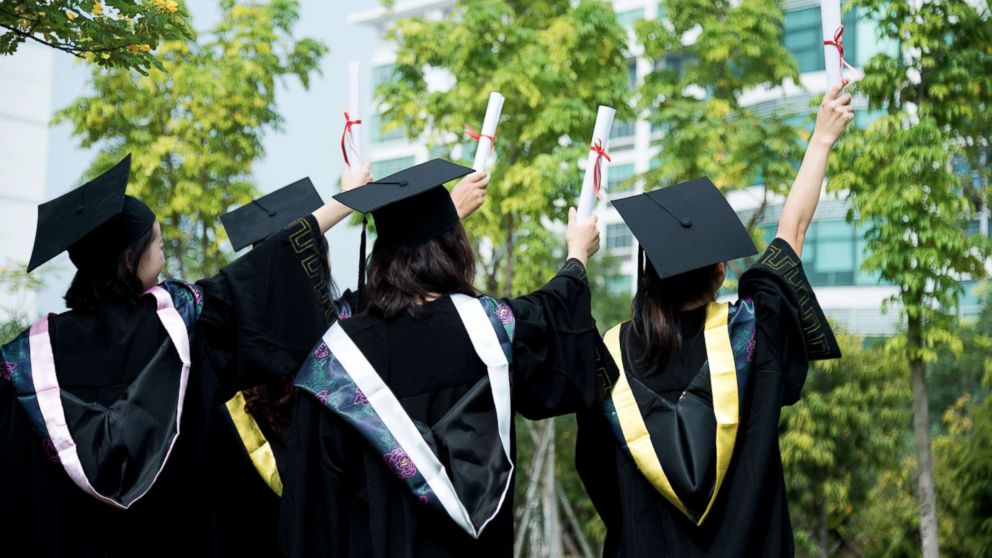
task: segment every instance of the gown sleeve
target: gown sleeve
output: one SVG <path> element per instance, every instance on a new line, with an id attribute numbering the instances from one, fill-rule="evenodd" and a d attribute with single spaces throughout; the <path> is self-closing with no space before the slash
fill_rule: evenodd
<path id="1" fill-rule="evenodd" d="M 226 401 L 238 390 L 266 383 L 297 371 L 314 345 L 331 321 L 334 310 L 330 295 L 327 256 L 316 220 L 310 215 L 292 222 L 282 231 L 259 244 L 248 253 L 223 268 L 215 276 L 197 282 L 204 295 L 203 310 L 195 325 L 193 355 L 194 362 L 205 360 L 217 375 L 217 401 Z"/>
<path id="2" fill-rule="evenodd" d="M 585 268 L 578 260 L 572 259 L 566 262 L 554 278 L 534 293 L 506 301 L 512 309 L 515 320 L 515 331 L 513 341 L 513 396 L 516 410 L 529 419 L 539 419 L 591 408 L 600 400 L 603 382 L 600 377 L 604 374 L 599 350 L 602 343 L 592 316 L 590 291 Z"/>
<path id="3" fill-rule="evenodd" d="M 788 243 L 777 237 L 740 279 L 739 294 L 741 298 L 750 298 L 754 301 L 758 328 L 763 340 L 769 345 L 770 353 L 783 377 L 785 390 L 783 403 L 790 405 L 798 401 L 806 378 L 809 361 L 840 358 L 841 354 L 838 344 L 805 274 L 799 257 Z"/>

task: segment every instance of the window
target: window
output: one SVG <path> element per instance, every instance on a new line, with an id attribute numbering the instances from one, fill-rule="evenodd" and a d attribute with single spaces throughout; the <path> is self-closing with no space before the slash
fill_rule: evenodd
<path id="1" fill-rule="evenodd" d="M 611 130 L 610 137 L 611 139 L 618 138 L 628 138 L 634 136 L 636 121 L 615 121 Z"/>
<path id="2" fill-rule="evenodd" d="M 404 132 L 401 127 L 392 129 L 388 131 L 383 132 L 383 119 L 381 115 L 373 115 L 368 118 L 368 125 L 369 141 L 374 143 L 398 140 L 404 138 Z"/>
<path id="3" fill-rule="evenodd" d="M 617 13 L 617 20 L 624 28 L 632 28 L 634 23 L 640 20 L 644 19 L 644 9 L 642 8 L 635 9 Z"/>
<path id="4" fill-rule="evenodd" d="M 628 90 L 635 90 L 637 86 L 637 63 L 636 59 L 632 59 L 627 62 L 628 70 Z"/>
<path id="5" fill-rule="evenodd" d="M 823 39 L 819 7 L 813 7 L 798 10 L 788 11 L 785 15 L 784 42 L 785 47 L 792 52 L 797 61 L 800 72 L 807 72 L 824 70 Z M 844 36 L 845 58 L 852 65 L 857 65 L 857 23 L 858 17 L 856 8 L 841 16 L 845 29 Z"/>
<path id="6" fill-rule="evenodd" d="M 667 15 L 665 3 L 664 1 L 659 1 L 657 7 L 657 19 L 662 20 L 660 19 L 665 19 Z"/>
<path id="7" fill-rule="evenodd" d="M 629 248 L 633 246 L 633 236 L 625 223 L 614 223 L 607 225 L 606 234 L 606 249 L 611 250 L 625 248 Z"/>
<path id="8" fill-rule="evenodd" d="M 824 69 L 822 34 L 820 12 L 818 7 L 789 11 L 785 13 L 784 46 L 791 51 L 797 62 L 800 72 L 810 72 Z"/>
<path id="9" fill-rule="evenodd" d="M 610 165 L 608 173 L 607 191 L 611 193 L 616 193 L 628 191 L 633 187 L 633 183 L 625 183 L 635 175 L 634 167 L 633 163 Z"/>
<path id="10" fill-rule="evenodd" d="M 611 294 L 616 294 L 631 293 L 631 282 L 630 277 L 624 275 L 610 276 L 606 280 L 606 285 L 607 291 Z"/>
<path id="11" fill-rule="evenodd" d="M 372 162 L 370 166 L 370 171 L 374 178 L 382 178 L 410 167 L 414 165 L 416 159 L 412 156 L 403 157 Z"/>
<path id="12" fill-rule="evenodd" d="M 373 92 L 382 84 L 392 82 L 398 79 L 397 78 L 394 64 L 388 64 L 384 65 L 376 66 L 372 68 L 372 86 Z"/>

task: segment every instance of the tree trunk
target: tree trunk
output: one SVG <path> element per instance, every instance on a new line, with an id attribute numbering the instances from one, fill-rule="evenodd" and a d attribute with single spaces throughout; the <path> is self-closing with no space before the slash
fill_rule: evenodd
<path id="1" fill-rule="evenodd" d="M 826 499 L 822 492 L 822 479 L 818 479 L 818 484 L 815 490 L 816 497 L 817 515 L 818 517 L 816 531 L 817 544 L 819 548 L 819 558 L 829 558 L 828 547 L 829 540 L 828 517 Z"/>
<path id="2" fill-rule="evenodd" d="M 562 554 L 561 533 L 556 487 L 555 471 L 556 467 L 555 450 L 555 422 L 552 418 L 546 420 L 546 427 L 549 432 L 549 444 L 542 483 L 542 506 L 544 518 L 546 558 L 561 558 Z"/>
<path id="3" fill-rule="evenodd" d="M 925 380 L 926 364 L 917 354 L 922 344 L 922 325 L 919 318 L 909 317 L 907 335 L 913 402 L 913 424 L 917 458 L 917 493 L 920 515 L 921 550 L 923 558 L 939 558 L 939 553 L 936 496 L 931 448 L 929 410 L 928 392 Z"/>

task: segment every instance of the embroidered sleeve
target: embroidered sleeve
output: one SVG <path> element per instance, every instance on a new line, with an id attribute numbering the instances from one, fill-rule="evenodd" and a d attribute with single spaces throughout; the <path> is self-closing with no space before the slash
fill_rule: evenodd
<path id="1" fill-rule="evenodd" d="M 776 285 L 776 290 L 797 308 L 807 354 L 809 360 L 817 360 L 837 358 L 841 356 L 839 347 L 829 324 L 817 300 L 814 292 L 804 272 L 800 259 L 787 242 L 776 238 L 741 278 L 740 293 L 743 298 L 750 295 L 768 278 Z"/>
<path id="2" fill-rule="evenodd" d="M 328 323 L 332 322 L 336 314 L 334 302 L 331 298 L 330 275 L 327 259 L 326 243 L 320 232 L 312 215 L 297 219 L 286 226 L 292 247 L 297 256 L 299 262 L 310 281 L 312 289 L 320 303 L 323 314 Z"/>

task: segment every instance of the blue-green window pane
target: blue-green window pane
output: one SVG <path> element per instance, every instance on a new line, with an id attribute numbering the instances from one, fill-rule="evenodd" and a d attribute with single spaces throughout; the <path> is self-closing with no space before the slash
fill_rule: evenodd
<path id="1" fill-rule="evenodd" d="M 372 68 L 372 83 L 373 91 L 378 88 L 381 84 L 395 81 L 397 77 L 394 64 L 388 64 L 384 65 L 376 66 Z"/>
<path id="2" fill-rule="evenodd" d="M 367 128 L 369 135 L 369 141 L 374 143 L 404 139 L 404 133 L 402 128 L 398 127 L 387 131 L 383 131 L 383 119 L 381 115 L 373 115 L 367 118 L 369 123 Z"/>
<path id="3" fill-rule="evenodd" d="M 629 248 L 633 246 L 633 237 L 626 224 L 622 223 L 607 224 L 606 235 L 606 248 L 609 250 L 623 248 Z"/>
<path id="4" fill-rule="evenodd" d="M 637 63 L 636 59 L 632 59 L 628 61 L 628 89 L 632 90 L 636 89 L 637 85 Z"/>
<path id="5" fill-rule="evenodd" d="M 606 286 L 609 293 L 614 294 L 629 293 L 631 290 L 631 281 L 629 277 L 621 275 L 608 277 L 606 281 Z"/>
<path id="6" fill-rule="evenodd" d="M 849 240 L 853 238 L 854 230 L 853 225 L 844 220 L 826 220 L 817 222 L 817 237 L 822 240 L 825 239 L 844 239 Z"/>
<path id="7" fill-rule="evenodd" d="M 785 47 L 792 52 L 797 61 L 800 72 L 818 71 L 824 69 L 822 34 L 820 18 L 820 11 L 818 7 L 813 7 L 790 11 L 785 13 L 784 43 Z"/>
<path id="8" fill-rule="evenodd" d="M 616 138 L 626 138 L 634 135 L 636 123 L 635 121 L 615 121 L 611 130 L 610 137 L 611 139 Z"/>
<path id="9" fill-rule="evenodd" d="M 665 4 L 663 1 L 659 1 L 657 8 L 657 19 L 661 20 L 666 18 L 667 14 Z"/>
<path id="10" fill-rule="evenodd" d="M 635 22 L 644 19 L 644 8 L 637 8 L 639 9 L 630 10 L 617 13 L 617 21 L 623 26 L 628 28 L 632 27 Z"/>
<path id="11" fill-rule="evenodd" d="M 857 8 L 853 8 L 842 16 L 842 24 L 845 28 L 843 38 L 845 53 L 845 60 L 852 65 L 856 67 L 859 63 L 858 58 L 858 12 Z"/>
<path id="12" fill-rule="evenodd" d="M 849 272 L 854 270 L 854 246 L 851 238 L 841 240 L 818 240 L 815 247 L 815 269 L 817 273 L 825 272 L 829 273 L 836 272 Z"/>
<path id="13" fill-rule="evenodd" d="M 370 166 L 370 171 L 373 177 L 381 178 L 413 166 L 416 159 L 412 156 L 403 157 L 372 162 Z"/>
<path id="14" fill-rule="evenodd" d="M 607 188 L 608 192 L 613 193 L 628 191 L 633 187 L 633 184 L 624 184 L 635 175 L 634 167 L 633 163 L 613 165 L 609 167 Z"/>

